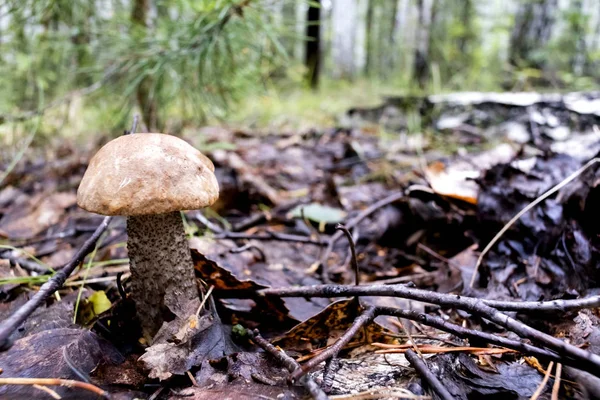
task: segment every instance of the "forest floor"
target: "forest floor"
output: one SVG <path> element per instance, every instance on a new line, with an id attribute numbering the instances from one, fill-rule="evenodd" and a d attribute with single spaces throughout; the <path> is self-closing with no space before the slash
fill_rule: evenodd
<path id="1" fill-rule="evenodd" d="M 76 207 L 76 189 L 96 148 L 86 150 L 66 145 L 44 151 L 46 157 L 25 156 L 0 183 L 0 375 L 0 395 L 9 398 L 80 398 L 225 399 L 286 399 L 449 398 L 466 399 L 492 395 L 518 399 L 594 398 L 600 386 L 599 269 L 598 170 L 595 159 L 600 149 L 598 94 L 542 95 L 465 93 L 445 96 L 387 98 L 379 107 L 350 109 L 334 126 L 261 134 L 242 129 L 207 127 L 187 133 L 191 141 L 201 140 L 205 153 L 215 164 L 221 197 L 211 209 L 183 213 L 199 285 L 207 292 L 207 313 L 165 323 L 162 342 L 143 343 L 129 294 L 125 218 L 113 218 L 107 229 L 103 218 Z M 43 289 L 55 285 L 69 266 L 78 266 L 57 291 Z M 37 308 L 30 303 L 41 290 L 45 293 Z"/>

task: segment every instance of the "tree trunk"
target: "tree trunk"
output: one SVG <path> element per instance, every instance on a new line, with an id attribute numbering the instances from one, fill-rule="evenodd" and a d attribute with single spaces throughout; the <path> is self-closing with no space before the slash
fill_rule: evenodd
<path id="1" fill-rule="evenodd" d="M 151 132 L 156 132 L 159 130 L 158 109 L 154 92 L 154 82 L 151 76 L 146 76 L 141 81 L 137 88 L 136 93 L 137 101 L 141 111 L 143 120 L 147 130 Z M 138 31 L 140 35 L 148 35 L 149 23 L 150 0 L 134 0 L 131 15 L 131 20 L 134 28 Z"/>
<path id="2" fill-rule="evenodd" d="M 418 25 L 416 35 L 416 47 L 414 63 L 414 69 L 415 77 L 420 88 L 425 88 L 428 79 L 430 75 L 430 62 L 429 58 L 430 40 L 430 29 L 433 17 L 434 0 L 418 0 Z"/>
<path id="3" fill-rule="evenodd" d="M 306 36 L 307 38 L 305 48 L 305 64 L 307 68 L 307 80 L 311 88 L 315 89 L 318 87 L 321 64 L 320 19 L 320 0 L 316 0 L 315 4 L 310 4 L 307 10 L 306 27 Z"/>
<path id="4" fill-rule="evenodd" d="M 365 60 L 365 74 L 368 76 L 372 74 L 373 70 L 373 51 L 374 51 L 372 43 L 374 39 L 373 30 L 373 16 L 374 0 L 368 0 L 366 19 L 366 42 L 365 53 L 366 51 Z"/>
<path id="5" fill-rule="evenodd" d="M 522 2 L 517 11 L 513 28 L 510 39 L 510 48 L 509 61 L 513 66 L 544 69 L 544 60 L 535 57 L 534 51 L 544 47 L 549 41 L 555 21 L 555 14 L 558 4 L 558 0 L 538 0 L 534 1 Z"/>
<path id="6" fill-rule="evenodd" d="M 353 79 L 355 74 L 354 62 L 355 36 L 356 30 L 355 30 L 357 15 L 357 0 L 334 0 L 332 10 L 333 40 L 332 52 L 334 68 L 334 77 L 340 79 Z"/>

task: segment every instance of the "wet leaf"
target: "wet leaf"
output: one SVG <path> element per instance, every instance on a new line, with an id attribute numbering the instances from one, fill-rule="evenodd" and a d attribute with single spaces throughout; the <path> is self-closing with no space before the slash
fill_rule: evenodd
<path id="1" fill-rule="evenodd" d="M 0 354 L 0 365 L 3 370 L 2 377 L 45 378 L 81 379 L 74 371 L 74 367 L 87 375 L 100 364 L 105 363 L 118 364 L 124 361 L 122 355 L 108 342 L 92 332 L 83 329 L 61 328 L 42 331 L 17 340 L 9 350 Z M 0 396 L 24 396 L 28 394 L 34 398 L 39 394 L 36 389 L 26 386 L 0 386 Z M 73 393 L 68 388 L 55 388 L 60 395 Z"/>

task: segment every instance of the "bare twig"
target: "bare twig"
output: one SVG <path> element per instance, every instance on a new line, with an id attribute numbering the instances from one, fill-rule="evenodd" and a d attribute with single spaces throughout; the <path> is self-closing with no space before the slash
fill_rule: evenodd
<path id="1" fill-rule="evenodd" d="M 291 373 L 301 369 L 300 365 L 283 351 L 278 349 L 263 338 L 257 330 L 253 332 L 249 330 L 248 332 L 251 338 L 258 346 L 262 348 L 271 355 L 285 367 Z M 308 391 L 315 400 L 328 400 L 328 397 L 313 379 L 308 376 L 305 376 L 299 381 Z"/>
<path id="2" fill-rule="evenodd" d="M 349 230 L 344 226 L 338 223 L 335 229 L 344 233 L 349 243 L 350 248 L 351 252 L 351 260 L 355 276 L 355 285 L 360 285 L 359 268 L 356 253 L 355 244 L 351 234 Z"/>
<path id="3" fill-rule="evenodd" d="M 480 341 L 518 351 L 525 354 L 529 354 L 541 359 L 552 361 L 557 361 L 562 359 L 557 353 L 544 349 L 516 340 L 509 339 L 502 336 L 492 334 L 477 330 L 472 330 L 445 320 L 441 317 L 433 316 L 413 310 L 405 310 L 388 307 L 377 307 L 377 315 L 387 315 L 419 322 L 420 324 L 432 327 L 452 334 L 460 338 Z M 575 361 L 571 364 L 576 365 Z"/>
<path id="4" fill-rule="evenodd" d="M 392 194 L 378 201 L 359 213 L 345 225 L 348 230 L 352 229 L 370 215 L 380 209 L 403 198 L 406 195 L 401 191 Z M 320 263 L 322 270 L 322 276 L 323 282 L 328 283 L 330 282 L 329 271 L 327 261 L 336 243 L 345 233 L 338 231 L 329 239 L 328 245 L 321 258 Z"/>
<path id="5" fill-rule="evenodd" d="M 69 276 L 75 269 L 94 248 L 97 241 L 107 228 L 113 217 L 105 217 L 94 233 L 84 244 L 74 256 L 64 267 L 45 283 L 41 287 L 32 297 L 29 301 L 28 301 L 9 317 L 0 323 L 0 350 L 5 350 L 9 348 L 11 344 L 9 339 L 13 332 L 42 304 L 57 290 L 61 287 Z"/>
<path id="6" fill-rule="evenodd" d="M 302 243 L 307 244 L 311 244 L 319 246 L 325 246 L 328 242 L 317 240 L 304 236 L 273 232 L 269 231 L 265 234 L 250 234 L 228 231 L 224 231 L 215 235 L 215 238 L 220 239 L 248 239 L 270 241 L 281 241 Z"/>
<path id="7" fill-rule="evenodd" d="M 559 395 L 561 383 L 562 365 L 561 363 L 557 363 L 554 383 L 552 389 L 551 396 L 551 400 L 557 400 L 559 399 Z"/>
<path id="8" fill-rule="evenodd" d="M 366 308 L 355 320 L 349 329 L 332 345 L 318 354 L 303 365 L 301 369 L 298 369 L 291 373 L 290 379 L 294 382 L 312 370 L 322 362 L 337 355 L 343 348 L 355 335 L 360 329 L 372 321 L 376 315 L 376 307 L 371 306 Z"/>
<path id="9" fill-rule="evenodd" d="M 401 285 L 394 285 L 378 287 L 374 286 L 364 286 L 320 285 L 321 286 L 294 287 L 278 289 L 265 289 L 258 292 L 263 295 L 273 295 L 281 297 L 335 297 L 387 295 L 430 303 L 464 310 L 489 320 L 520 335 L 521 337 L 530 339 L 562 355 L 580 361 L 579 368 L 600 376 L 600 356 L 579 348 L 533 328 L 502 313 L 479 299 L 439 293 L 413 288 Z"/>
<path id="10" fill-rule="evenodd" d="M 38 273 L 43 274 L 50 272 L 50 269 L 32 260 L 14 255 L 13 252 L 8 250 L 6 251 L 0 252 L 0 259 L 5 259 L 9 261 L 13 265 L 17 264 L 24 269 L 29 271 Z"/>
<path id="11" fill-rule="evenodd" d="M 486 246 L 478 257 L 469 286 L 473 287 L 477 276 L 478 270 L 484 257 L 511 226 L 520 219 L 523 215 L 568 184 L 592 166 L 599 162 L 600 162 L 600 158 L 594 158 L 555 186 L 544 193 L 525 207 L 510 220 L 494 237 Z"/>
<path id="12" fill-rule="evenodd" d="M 434 392 L 438 395 L 440 399 L 445 400 L 451 400 L 455 398 L 450 394 L 446 388 L 442 383 L 430 370 L 424 361 L 411 349 L 407 349 L 405 353 L 406 358 L 421 377 L 428 385 L 431 389 Z"/>
<path id="13" fill-rule="evenodd" d="M 137 127 L 139 123 L 139 115 L 137 114 L 135 114 L 133 118 L 132 126 L 130 130 L 125 132 L 125 135 L 135 133 L 137 132 Z"/>
<path id="14" fill-rule="evenodd" d="M 530 400 L 537 400 L 542 393 L 546 386 L 548 381 L 551 374 L 552 369 L 554 365 L 554 362 L 550 362 L 545 373 L 543 378 L 540 384 L 530 398 Z"/>
<path id="15" fill-rule="evenodd" d="M 79 388 L 93 393 L 106 399 L 110 399 L 110 394 L 98 387 L 89 383 L 81 382 L 74 380 L 51 378 L 0 378 L 0 385 L 30 385 L 53 386 L 63 386 L 71 388 Z"/>
<path id="16" fill-rule="evenodd" d="M 415 295 L 415 300 L 440 304 L 438 299 L 451 302 L 457 299 L 464 301 L 477 301 L 501 311 L 512 311 L 526 313 L 551 312 L 565 312 L 583 309 L 600 307 L 600 296 L 596 295 L 581 299 L 544 301 L 534 302 L 504 301 L 491 300 L 433 292 L 409 287 L 403 284 L 381 285 L 376 284 L 359 286 L 347 285 L 321 285 L 264 289 L 259 291 L 259 295 L 285 297 L 339 297 L 362 296 L 380 296 L 413 298 L 405 296 Z M 237 296 L 236 291 L 231 291 L 230 295 Z M 228 296 L 227 292 L 222 292 L 222 297 Z"/>

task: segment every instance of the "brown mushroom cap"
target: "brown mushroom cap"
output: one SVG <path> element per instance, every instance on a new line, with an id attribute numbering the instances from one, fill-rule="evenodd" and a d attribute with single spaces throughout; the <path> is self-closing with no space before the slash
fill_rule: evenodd
<path id="1" fill-rule="evenodd" d="M 124 215 L 129 216 L 166 213 L 181 210 L 199 209 L 210 205 L 217 201 L 219 190 L 212 162 L 199 151 L 183 140 L 171 135 L 155 133 L 144 133 L 122 136 L 111 141 L 101 148 L 91 160 L 78 189 L 77 202 L 80 207 L 88 211 L 104 215 Z"/>

